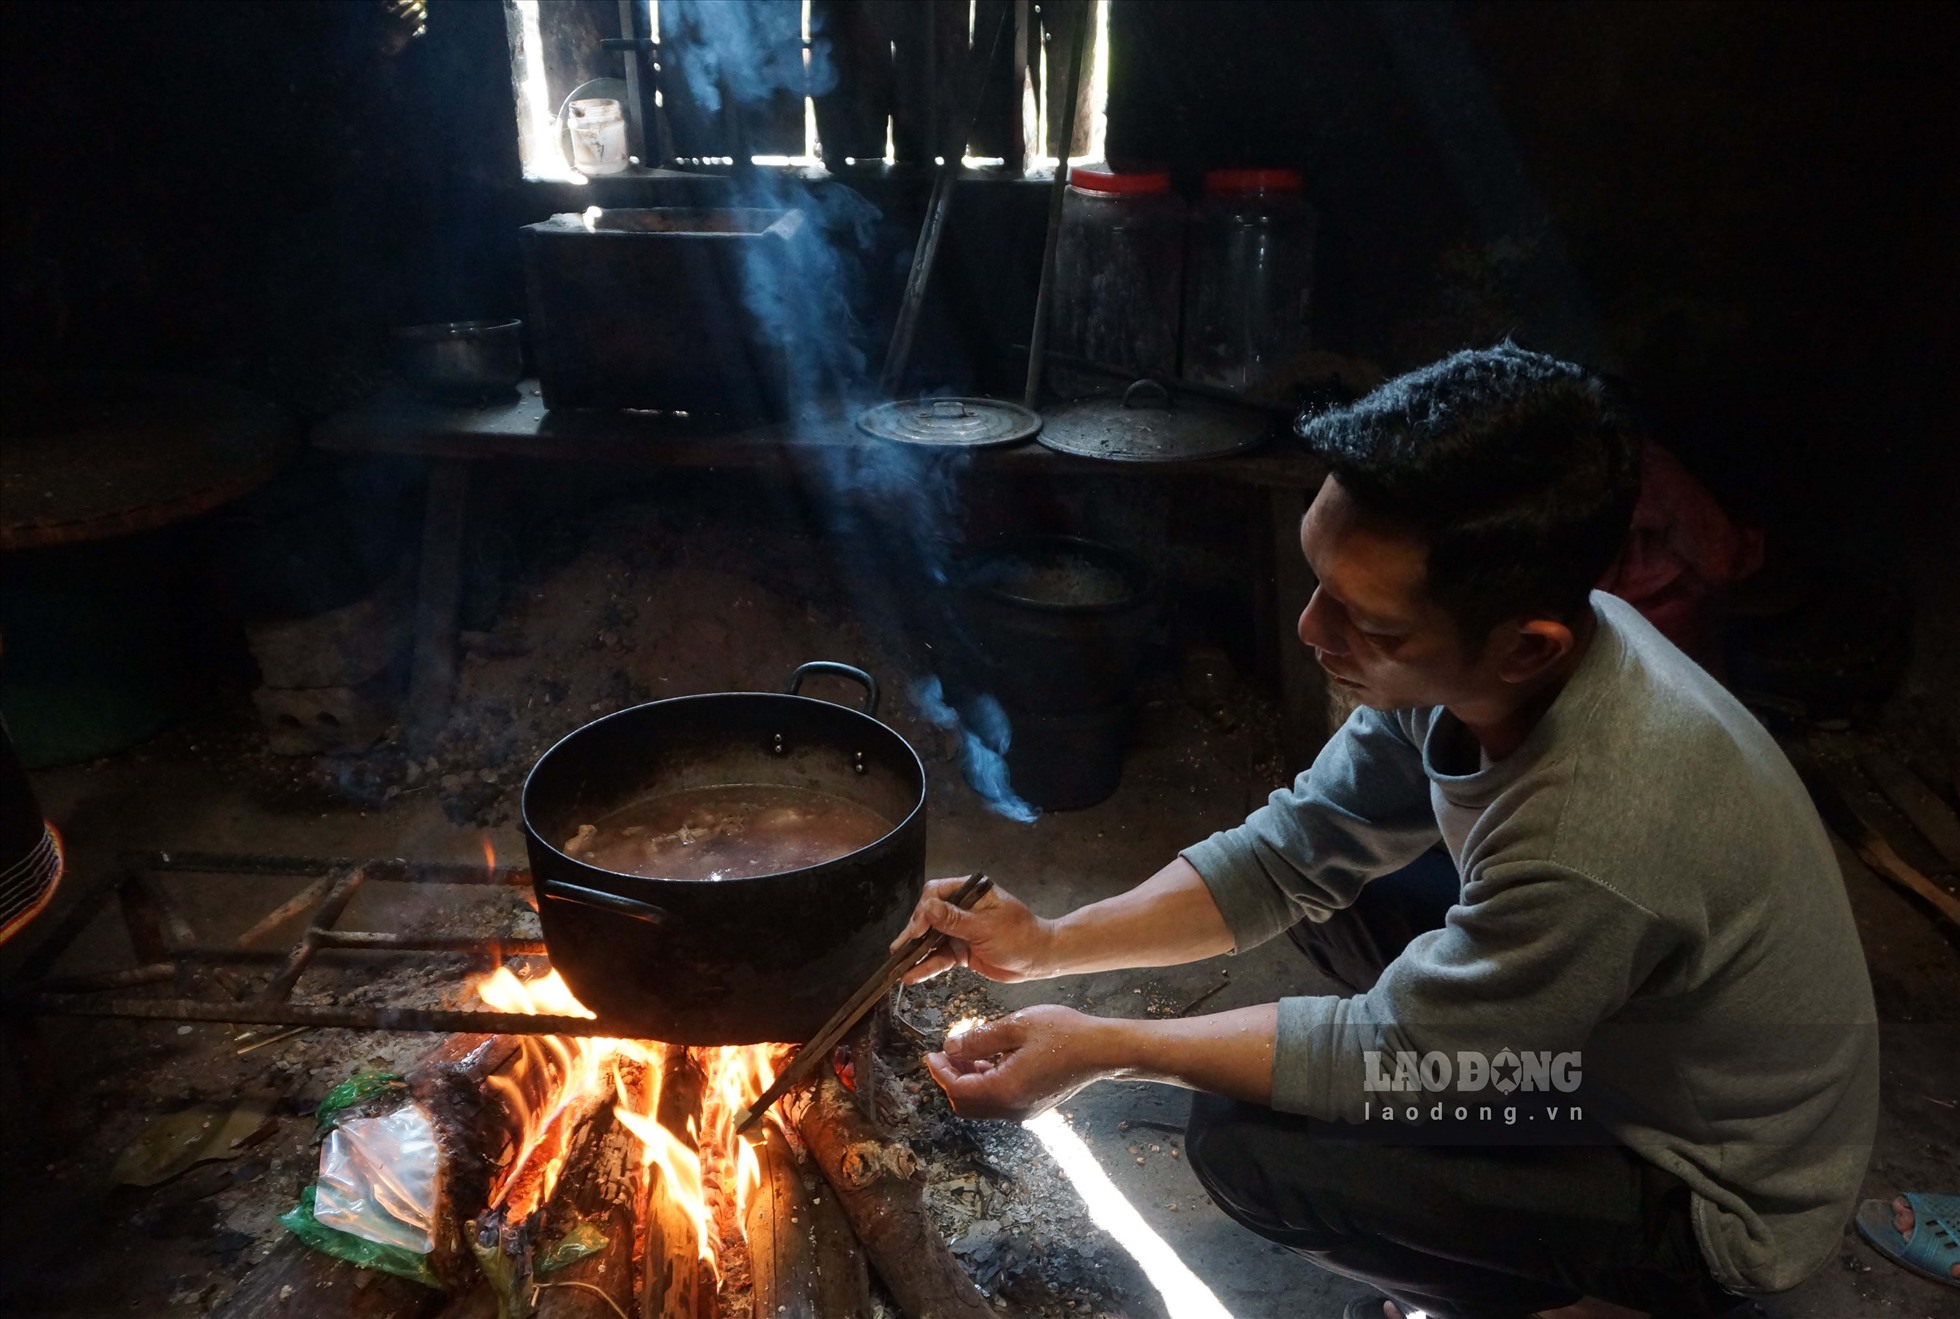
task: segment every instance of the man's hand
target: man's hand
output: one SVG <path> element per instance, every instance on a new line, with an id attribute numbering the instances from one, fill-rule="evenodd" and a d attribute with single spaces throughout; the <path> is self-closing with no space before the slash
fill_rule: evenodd
<path id="1" fill-rule="evenodd" d="M 1098 1050 L 1106 1021 L 1064 1007 L 1041 1004 L 947 1037 L 944 1051 L 926 1055 L 926 1065 L 961 1118 L 1025 1119 L 1052 1108 L 1088 1084 L 1112 1073 Z"/>
<path id="2" fill-rule="evenodd" d="M 928 882 L 907 926 L 889 946 L 893 949 L 931 928 L 949 936 L 945 947 L 905 976 L 906 983 L 917 983 L 961 964 L 993 981 L 1006 982 L 1043 978 L 1055 974 L 1049 954 L 1052 937 L 1051 923 L 1038 917 L 1017 899 L 996 885 L 969 909 L 957 908 L 949 900 L 964 883 L 964 879 L 941 879 Z"/>

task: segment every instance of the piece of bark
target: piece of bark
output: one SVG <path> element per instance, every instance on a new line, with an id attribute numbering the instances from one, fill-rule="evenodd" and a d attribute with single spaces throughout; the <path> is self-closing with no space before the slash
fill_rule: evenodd
<path id="1" fill-rule="evenodd" d="M 749 1248 L 753 1281 L 753 1312 L 757 1317 L 777 1316 L 781 1319 L 830 1319 L 819 1305 L 815 1224 L 810 1197 L 788 1139 L 773 1121 L 764 1121 L 760 1140 L 752 1141 L 762 1178 L 749 1200 L 744 1226 Z"/>
<path id="2" fill-rule="evenodd" d="M 290 1235 L 278 1243 L 270 1256 L 253 1269 L 230 1299 L 217 1312 L 221 1319 L 419 1319 L 439 1313 L 447 1303 L 445 1294 L 403 1278 L 368 1271 L 311 1249 Z"/>
<path id="3" fill-rule="evenodd" d="M 638 1229 L 637 1212 L 645 1179 L 637 1141 L 613 1118 L 609 1108 L 588 1124 L 584 1136 L 572 1152 L 535 1242 L 540 1252 L 548 1251 L 581 1225 L 604 1233 L 605 1244 L 599 1251 L 537 1277 L 536 1319 L 614 1319 L 631 1311 L 635 1287 L 633 1260 Z"/>
<path id="4" fill-rule="evenodd" d="M 823 1068 L 797 1120 L 802 1137 L 873 1266 L 904 1313 L 917 1319 L 996 1319 L 999 1314 L 962 1269 L 938 1235 L 925 1208 L 917 1160 L 906 1145 L 888 1140 L 864 1117 L 831 1068 Z"/>

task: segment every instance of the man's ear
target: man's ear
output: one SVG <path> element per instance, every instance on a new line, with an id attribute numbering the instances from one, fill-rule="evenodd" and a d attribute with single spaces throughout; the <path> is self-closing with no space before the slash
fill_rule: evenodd
<path id="1" fill-rule="evenodd" d="M 1509 633 L 1509 642 L 1497 673 L 1502 681 L 1517 684 L 1529 683 L 1545 675 L 1571 654 L 1578 640 L 1568 625 L 1556 619 L 1540 618 L 1500 626 L 1501 630 Z"/>

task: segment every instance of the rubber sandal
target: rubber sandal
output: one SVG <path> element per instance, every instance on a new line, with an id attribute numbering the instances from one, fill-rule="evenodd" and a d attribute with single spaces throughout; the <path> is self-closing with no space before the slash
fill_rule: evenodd
<path id="1" fill-rule="evenodd" d="M 1960 1262 L 1960 1194 L 1907 1193 L 1903 1196 L 1914 1213 L 1914 1229 L 1909 1242 L 1893 1227 L 1893 1210 L 1890 1201 L 1874 1199 L 1862 1202 L 1854 1219 L 1858 1232 L 1874 1249 L 1906 1270 L 1960 1291 L 1960 1279 L 1955 1279 L 1949 1271 Z"/>
<path id="2" fill-rule="evenodd" d="M 1393 1299 L 1381 1294 L 1372 1294 L 1349 1301 L 1343 1312 L 1343 1319 L 1384 1319 L 1383 1305 Z M 1401 1308 L 1402 1302 L 1394 1302 Z M 1404 1314 L 1410 1313 L 1404 1308 Z"/>

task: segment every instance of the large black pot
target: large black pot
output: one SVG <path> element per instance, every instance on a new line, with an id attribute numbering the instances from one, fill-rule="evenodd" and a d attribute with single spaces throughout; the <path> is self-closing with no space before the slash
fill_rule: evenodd
<path id="1" fill-rule="evenodd" d="M 569 734 L 542 757 L 525 783 L 521 810 L 542 927 L 553 965 L 584 1005 L 637 1035 L 686 1045 L 802 1041 L 814 1034 L 847 996 L 878 968 L 914 902 L 923 878 L 926 821 L 923 765 L 905 740 L 874 717 L 878 690 L 869 675 L 844 665 L 815 662 L 798 668 L 785 693 L 729 693 L 672 698 L 617 712 Z M 642 796 L 739 783 L 812 788 L 868 806 L 894 823 L 889 833 L 869 846 L 820 866 L 721 882 L 653 879 L 596 868 L 559 850 L 581 825 Z M 863 712 L 795 694 L 813 671 L 851 677 L 867 689 Z"/>

